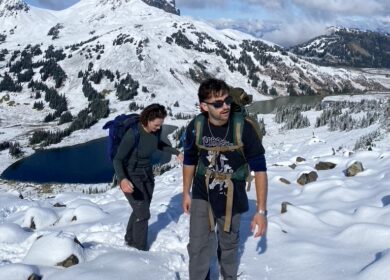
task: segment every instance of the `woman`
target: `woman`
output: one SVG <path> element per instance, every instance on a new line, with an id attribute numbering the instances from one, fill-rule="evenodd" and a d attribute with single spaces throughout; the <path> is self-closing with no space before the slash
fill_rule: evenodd
<path id="1" fill-rule="evenodd" d="M 128 222 L 125 238 L 126 245 L 145 251 L 147 250 L 147 243 L 148 221 L 150 217 L 150 205 L 154 188 L 154 179 L 151 161 L 151 156 L 157 149 L 177 156 L 177 160 L 182 162 L 183 156 L 178 150 L 161 141 L 159 135 L 159 131 L 167 114 L 165 107 L 159 104 L 151 104 L 141 112 L 138 126 L 139 132 L 139 140 L 137 143 L 132 129 L 129 129 L 124 136 L 119 146 L 116 154 L 113 160 L 114 169 L 121 189 L 129 202 L 133 210 Z"/>

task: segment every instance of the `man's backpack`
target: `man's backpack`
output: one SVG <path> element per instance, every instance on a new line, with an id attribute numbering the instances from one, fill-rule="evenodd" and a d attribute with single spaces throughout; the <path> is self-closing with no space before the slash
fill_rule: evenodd
<path id="1" fill-rule="evenodd" d="M 253 101 L 253 96 L 246 93 L 242 88 L 237 87 L 235 88 L 230 88 L 229 93 L 229 95 L 233 98 L 233 102 L 231 108 L 232 112 L 240 112 L 245 113 L 247 114 L 245 106 L 250 105 Z"/>
<path id="2" fill-rule="evenodd" d="M 139 119 L 139 114 L 128 114 L 130 115 L 122 114 L 116 117 L 112 120 L 106 123 L 103 127 L 103 129 L 109 129 L 109 139 L 107 149 L 108 159 L 109 157 L 111 163 L 114 158 L 117 152 L 119 146 L 123 137 L 128 129 L 132 129 L 135 140 L 135 144 L 130 149 L 128 154 L 131 155 L 131 153 L 137 146 L 139 142 L 140 135 L 138 127 Z"/>
<path id="3" fill-rule="evenodd" d="M 250 123 L 255 130 L 260 140 L 262 140 L 264 133 L 257 120 L 251 116 L 249 114 L 246 106 L 252 103 L 253 101 L 253 96 L 246 93 L 242 88 L 236 87 L 234 88 L 230 88 L 229 93 L 229 95 L 233 97 L 233 102 L 231 106 L 231 112 L 234 113 L 240 113 L 243 117 L 246 120 Z"/>

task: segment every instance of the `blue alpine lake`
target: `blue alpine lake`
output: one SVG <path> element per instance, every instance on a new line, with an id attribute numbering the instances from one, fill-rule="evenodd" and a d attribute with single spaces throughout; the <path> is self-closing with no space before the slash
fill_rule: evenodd
<path id="1" fill-rule="evenodd" d="M 107 151 L 108 137 L 97 139 L 82 144 L 59 148 L 36 151 L 33 155 L 22 159 L 16 162 L 10 166 L 1 174 L 0 178 L 7 180 L 40 183 L 98 183 L 109 182 L 112 180 L 114 172 L 112 164 L 109 160 Z M 163 164 L 170 161 L 172 155 L 158 151 L 152 157 L 152 164 Z M 169 125 L 163 125 L 162 140 L 168 144 L 167 135 L 173 132 L 177 127 Z"/>
<path id="2" fill-rule="evenodd" d="M 311 105 L 316 104 L 321 102 L 324 96 L 284 96 L 273 99 L 267 100 L 254 102 L 253 104 L 249 106 L 248 111 L 255 114 L 269 114 L 273 112 L 277 108 L 293 105 Z"/>
<path id="3" fill-rule="evenodd" d="M 9 167 L 1 174 L 0 178 L 8 180 L 41 183 L 94 183 L 111 182 L 114 172 L 106 152 L 108 137 L 93 140 L 86 143 L 68 147 L 43 150 L 37 151 L 32 155 L 16 162 Z M 250 113 L 260 113 L 265 114 L 272 113 L 277 107 L 281 107 L 289 105 L 311 104 L 320 103 L 324 96 L 300 96 L 298 97 L 281 97 L 269 100 L 254 102 L 248 109 Z M 152 164 L 163 164 L 169 162 L 171 155 L 157 151 L 152 158 Z M 168 143 L 167 135 L 173 132 L 177 127 L 169 125 L 163 125 L 162 140 Z"/>

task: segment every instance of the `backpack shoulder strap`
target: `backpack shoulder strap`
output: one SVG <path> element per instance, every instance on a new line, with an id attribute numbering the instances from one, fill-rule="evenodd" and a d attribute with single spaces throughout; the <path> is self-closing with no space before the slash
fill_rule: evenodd
<path id="1" fill-rule="evenodd" d="M 128 130 L 131 130 L 134 137 L 134 144 L 130 148 L 128 152 L 126 158 L 126 162 L 130 158 L 132 154 L 136 149 L 139 143 L 140 137 L 140 132 L 138 127 L 139 121 L 139 115 L 137 114 L 129 114 L 123 124 L 126 129 L 126 130 L 125 134 Z"/>
<path id="2" fill-rule="evenodd" d="M 255 131 L 260 141 L 262 140 L 263 136 L 261 129 L 258 122 L 253 118 L 250 116 L 246 116 L 245 119 L 253 128 Z"/>
<path id="3" fill-rule="evenodd" d="M 134 141 L 135 139 L 133 147 L 131 148 L 131 152 L 138 146 L 140 138 L 140 132 L 138 128 L 138 124 L 135 124 L 132 126 L 131 127 L 134 137 Z"/>
<path id="4" fill-rule="evenodd" d="M 233 130 L 233 138 L 235 145 L 241 146 L 243 145 L 242 140 L 242 136 L 244 124 L 244 119 L 243 115 L 239 112 L 235 112 L 232 114 Z"/>
<path id="5" fill-rule="evenodd" d="M 195 138 L 195 142 L 197 146 L 202 145 L 201 140 L 203 132 L 204 122 L 205 122 L 205 118 L 204 114 L 199 114 L 195 117 L 194 122 Z"/>

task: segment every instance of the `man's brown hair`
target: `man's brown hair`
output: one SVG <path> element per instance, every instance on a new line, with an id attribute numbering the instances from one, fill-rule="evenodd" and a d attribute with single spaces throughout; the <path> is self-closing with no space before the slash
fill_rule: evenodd
<path id="1" fill-rule="evenodd" d="M 199 102 L 203 102 L 207 99 L 211 98 L 213 96 L 219 96 L 230 93 L 229 92 L 229 87 L 224 81 L 217 79 L 211 78 L 202 82 L 202 83 L 199 88 L 198 93 Z"/>

